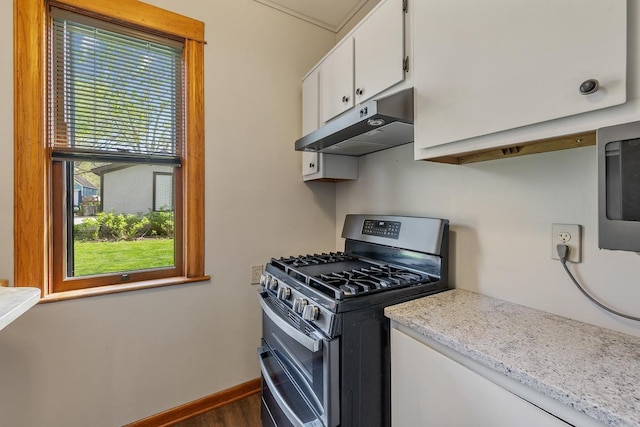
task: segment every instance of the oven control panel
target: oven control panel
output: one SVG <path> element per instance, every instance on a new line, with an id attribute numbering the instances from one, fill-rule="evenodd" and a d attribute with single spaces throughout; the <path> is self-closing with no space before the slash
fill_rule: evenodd
<path id="1" fill-rule="evenodd" d="M 395 221 L 386 221 L 365 219 L 363 224 L 362 233 L 364 235 L 369 235 L 388 238 L 394 239 L 398 239 L 400 231 L 401 226 L 401 222 Z"/>

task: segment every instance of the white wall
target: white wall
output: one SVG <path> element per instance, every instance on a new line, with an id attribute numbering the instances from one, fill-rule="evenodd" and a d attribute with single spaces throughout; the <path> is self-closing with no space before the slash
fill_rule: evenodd
<path id="1" fill-rule="evenodd" d="M 609 328 L 640 336 L 640 323 L 622 319 L 606 313 L 583 297 L 571 282 L 558 261 L 551 260 L 551 223 L 581 224 L 584 228 L 583 263 L 570 265 L 577 277 L 594 295 L 617 309 L 640 317 L 640 257 L 635 253 L 601 250 L 597 249 L 597 200 L 596 149 L 591 147 L 457 166 L 418 161 L 413 161 L 413 148 L 410 144 L 359 158 L 360 177 L 356 182 L 337 184 L 337 242 L 341 248 L 340 225 L 347 213 L 379 213 L 441 217 L 451 220 L 452 240 L 451 281 L 454 286 Z"/>
<path id="2" fill-rule="evenodd" d="M 149 165 L 137 165 L 104 173 L 101 183 L 102 187 L 102 208 L 104 212 L 110 212 L 134 214 L 140 213 L 145 214 L 154 209 L 154 172 L 173 173 L 173 169 L 171 166 Z"/>
<path id="3" fill-rule="evenodd" d="M 334 184 L 303 184 L 300 175 L 300 154 L 293 151 L 293 144 L 301 130 L 301 77 L 336 43 L 334 34 L 249 0 L 152 0 L 155 4 L 206 22 L 205 70 L 206 148 L 206 272 L 213 277 L 210 282 L 39 305 L 0 332 L 0 427 L 113 426 L 134 421 L 258 377 L 256 350 L 259 343 L 261 321 L 255 286 L 249 286 L 250 265 L 264 263 L 272 256 L 334 249 L 335 191 Z M 13 168 L 12 61 L 0 61 L 0 153 L 0 265 L 0 279 L 13 277 Z M 12 52 L 12 1 L 0 4 L 0 48 L 6 58 Z"/>

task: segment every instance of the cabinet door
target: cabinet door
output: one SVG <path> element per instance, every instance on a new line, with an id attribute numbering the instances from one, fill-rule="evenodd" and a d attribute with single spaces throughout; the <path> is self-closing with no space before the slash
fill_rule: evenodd
<path id="1" fill-rule="evenodd" d="M 350 180 L 357 179 L 357 158 L 345 156 L 331 155 L 314 152 L 302 152 L 302 173 L 304 181 L 321 180 Z M 315 68 L 303 81 L 302 89 L 303 101 L 302 134 L 306 135 L 314 131 L 320 127 L 320 111 L 323 109 L 319 102 L 321 87 L 321 83 L 320 79 L 323 72 L 319 68 Z"/>
<path id="2" fill-rule="evenodd" d="M 354 65 L 353 48 L 353 38 L 349 37 L 342 42 L 330 55 L 326 57 L 321 66 L 320 70 L 321 94 L 322 92 L 321 112 L 322 122 L 325 122 L 354 106 L 353 93 L 353 69 Z"/>
<path id="3" fill-rule="evenodd" d="M 355 46 L 355 100 L 356 104 L 362 103 L 386 89 L 400 82 L 404 79 L 405 72 L 403 68 L 404 52 L 404 13 L 402 0 L 386 0 L 353 35 Z"/>
<path id="4" fill-rule="evenodd" d="M 490 3 L 467 0 L 432 0 L 411 2 L 414 19 L 414 61 L 416 96 L 416 148 L 425 148 L 616 105 L 626 102 L 626 0 L 495 0 Z M 582 95 L 579 90 L 581 83 L 590 79 L 598 79 L 601 89 L 590 95 Z"/>
<path id="5" fill-rule="evenodd" d="M 392 384 L 392 426 L 397 427 L 432 426 L 449 427 L 469 426 L 488 427 L 568 427 L 568 424 L 470 370 L 420 342 L 393 328 L 391 334 L 392 366 L 391 370 Z"/>
<path id="6" fill-rule="evenodd" d="M 302 175 L 305 176 L 311 175 L 317 173 L 319 170 L 319 158 L 320 154 L 316 152 L 302 152 Z"/>

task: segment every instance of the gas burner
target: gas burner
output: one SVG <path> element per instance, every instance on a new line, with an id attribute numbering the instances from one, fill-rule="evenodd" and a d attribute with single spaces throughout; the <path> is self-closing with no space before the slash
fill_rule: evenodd
<path id="1" fill-rule="evenodd" d="M 333 272 L 326 274 L 321 274 L 313 278 L 325 286 L 333 289 L 341 296 L 348 297 L 381 291 L 391 288 L 398 288 L 418 284 L 428 283 L 432 279 L 427 275 L 414 272 L 390 265 L 372 265 L 368 267 L 363 267 L 347 271 Z"/>
<path id="2" fill-rule="evenodd" d="M 341 252 L 329 252 L 331 253 L 326 253 L 310 255 L 304 255 L 279 259 L 279 261 L 288 266 L 293 267 L 297 267 L 315 265 L 334 263 L 342 261 L 353 260 L 353 258 Z"/>
<path id="3" fill-rule="evenodd" d="M 446 271 L 442 268 L 446 263 L 447 236 L 448 224 L 446 220 L 426 218 L 388 216 L 347 215 L 343 232 L 346 239 L 344 252 L 333 252 L 274 258 L 267 264 L 263 282 L 264 287 L 275 294 L 279 300 L 291 305 L 298 300 L 297 308 L 300 315 L 300 301 L 314 302 L 336 313 L 353 310 L 363 306 L 402 299 L 409 295 L 416 295 L 438 289 L 446 289 Z M 402 236 L 396 232 L 401 226 L 403 231 Z"/>

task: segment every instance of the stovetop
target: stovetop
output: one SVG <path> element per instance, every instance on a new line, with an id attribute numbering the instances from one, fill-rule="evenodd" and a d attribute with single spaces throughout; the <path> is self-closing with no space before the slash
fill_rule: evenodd
<path id="1" fill-rule="evenodd" d="M 333 252 L 271 259 L 261 279 L 260 302 L 280 311 L 285 318 L 297 325 L 301 325 L 300 330 L 310 327 L 316 328 L 328 336 L 335 336 L 340 333 L 342 314 L 374 309 L 378 310 L 386 306 L 447 289 L 448 221 L 443 219 L 376 215 L 346 215 L 342 236 L 345 240 L 345 252 Z"/>
<path id="2" fill-rule="evenodd" d="M 384 262 L 356 257 L 340 252 L 328 253 L 273 259 L 270 264 L 308 286 L 336 300 L 342 300 L 404 287 L 431 282 L 436 280 L 428 274 L 399 266 L 395 266 Z"/>

